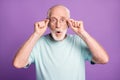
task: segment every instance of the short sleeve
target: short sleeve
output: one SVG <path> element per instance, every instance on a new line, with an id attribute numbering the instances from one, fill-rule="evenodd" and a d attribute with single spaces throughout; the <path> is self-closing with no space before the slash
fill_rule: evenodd
<path id="1" fill-rule="evenodd" d="M 34 56 L 36 52 L 36 47 L 38 46 L 34 46 L 34 48 L 33 48 L 28 60 L 29 62 L 29 64 L 34 63 Z"/>

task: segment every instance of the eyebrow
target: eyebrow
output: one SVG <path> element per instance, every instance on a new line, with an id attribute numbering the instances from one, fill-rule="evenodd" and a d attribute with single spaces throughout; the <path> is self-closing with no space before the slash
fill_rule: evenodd
<path id="1" fill-rule="evenodd" d="M 67 18 L 62 16 L 62 17 L 59 18 L 61 19 L 67 19 Z M 50 17 L 49 19 L 53 18 L 58 19 L 55 17 Z"/>

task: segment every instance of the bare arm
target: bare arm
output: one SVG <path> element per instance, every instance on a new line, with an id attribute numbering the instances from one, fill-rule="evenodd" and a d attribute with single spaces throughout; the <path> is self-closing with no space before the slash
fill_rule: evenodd
<path id="1" fill-rule="evenodd" d="M 83 27 L 83 22 L 81 21 L 75 21 L 72 19 L 71 18 L 68 22 L 73 31 L 79 36 L 83 39 L 88 46 L 90 50 L 93 57 L 92 60 L 93 62 L 101 64 L 104 64 L 108 62 L 109 58 L 107 54 L 107 53 L 98 42 L 85 31 Z"/>
<path id="2" fill-rule="evenodd" d="M 93 38 L 85 31 L 86 32 L 83 32 L 80 34 L 79 35 L 86 43 L 88 46 L 91 52 L 93 57 L 92 60 L 92 61 L 96 63 L 103 64 L 107 63 L 109 59 L 107 53 L 106 52 L 100 44 Z"/>
<path id="3" fill-rule="evenodd" d="M 35 27 L 34 32 L 29 38 L 21 47 L 16 54 L 13 61 L 13 65 L 17 68 L 21 68 L 25 67 L 28 63 L 28 59 L 32 50 L 34 46 L 38 40 L 43 34 L 46 30 L 48 22 L 49 22 L 49 20 L 45 20 L 43 21 L 37 22 L 35 23 Z"/>

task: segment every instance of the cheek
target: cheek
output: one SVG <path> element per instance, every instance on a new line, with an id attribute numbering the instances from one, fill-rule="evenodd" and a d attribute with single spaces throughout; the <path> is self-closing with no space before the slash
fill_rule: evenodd
<path id="1" fill-rule="evenodd" d="M 62 28 L 65 29 L 69 28 L 68 27 L 68 25 L 66 25 Z"/>
<path id="2" fill-rule="evenodd" d="M 55 30 L 55 26 L 51 25 L 49 27 L 51 30 Z"/>

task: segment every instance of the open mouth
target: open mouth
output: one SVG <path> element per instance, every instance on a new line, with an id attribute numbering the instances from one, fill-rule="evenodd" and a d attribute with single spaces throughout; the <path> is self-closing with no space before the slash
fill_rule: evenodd
<path id="1" fill-rule="evenodd" d="M 60 31 L 56 31 L 56 33 L 62 33 Z"/>
<path id="2" fill-rule="evenodd" d="M 60 31 L 56 31 L 57 34 L 61 34 L 63 32 Z"/>

